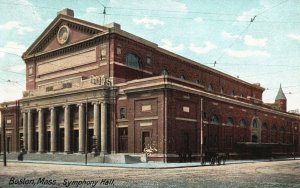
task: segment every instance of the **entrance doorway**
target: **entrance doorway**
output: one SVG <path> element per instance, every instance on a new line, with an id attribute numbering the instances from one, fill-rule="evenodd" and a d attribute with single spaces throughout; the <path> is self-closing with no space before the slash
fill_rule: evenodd
<path id="1" fill-rule="evenodd" d="M 144 132 L 142 132 L 142 151 L 140 152 L 144 152 L 144 150 L 150 143 L 150 132 L 148 131 Z"/>
<path id="2" fill-rule="evenodd" d="M 128 128 L 119 128 L 118 131 L 118 152 L 121 153 L 127 153 L 128 151 Z"/>
<path id="3" fill-rule="evenodd" d="M 6 147 L 7 153 L 10 153 L 12 150 L 11 146 L 12 148 L 11 141 L 11 137 L 7 137 L 7 141 L 6 144 L 7 146 Z"/>
<path id="4" fill-rule="evenodd" d="M 252 135 L 252 142 L 256 142 L 255 143 L 258 141 L 258 137 L 256 135 Z"/>

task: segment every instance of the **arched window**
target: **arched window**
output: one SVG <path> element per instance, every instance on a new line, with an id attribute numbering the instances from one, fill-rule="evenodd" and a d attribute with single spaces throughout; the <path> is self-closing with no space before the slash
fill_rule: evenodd
<path id="1" fill-rule="evenodd" d="M 197 84 L 200 84 L 200 80 L 195 80 L 196 85 Z"/>
<path id="2" fill-rule="evenodd" d="M 252 123 L 252 127 L 254 128 L 258 128 L 258 126 L 257 119 L 254 119 Z"/>
<path id="3" fill-rule="evenodd" d="M 180 78 L 180 79 L 185 80 L 186 80 L 186 79 L 185 75 L 181 75 Z"/>
<path id="4" fill-rule="evenodd" d="M 234 125 L 234 119 L 232 117 L 228 117 L 227 119 L 227 123 L 225 124 L 230 125 Z"/>
<path id="5" fill-rule="evenodd" d="M 211 91 L 213 90 L 213 86 L 212 83 L 209 83 L 208 86 L 208 90 Z"/>
<path id="6" fill-rule="evenodd" d="M 209 121 L 213 124 L 219 124 L 219 118 L 215 115 L 213 115 L 210 120 L 212 121 Z"/>
<path id="7" fill-rule="evenodd" d="M 274 123 L 272 126 L 272 131 L 277 131 L 277 127 Z"/>
<path id="8" fill-rule="evenodd" d="M 167 69 L 163 69 L 161 73 L 161 75 L 163 75 L 167 76 L 169 74 Z"/>
<path id="9" fill-rule="evenodd" d="M 130 67 L 139 69 L 142 68 L 141 65 L 139 57 L 133 54 L 129 54 L 126 56 L 126 60 L 125 64 Z"/>
<path id="10" fill-rule="evenodd" d="M 262 129 L 268 129 L 268 126 L 266 122 L 262 124 Z"/>
<path id="11" fill-rule="evenodd" d="M 235 96 L 235 91 L 233 89 L 230 94 L 230 96 Z"/>
<path id="12" fill-rule="evenodd" d="M 247 124 L 246 125 L 246 120 L 245 119 L 241 119 L 240 121 L 240 125 L 241 127 L 245 127 Z"/>

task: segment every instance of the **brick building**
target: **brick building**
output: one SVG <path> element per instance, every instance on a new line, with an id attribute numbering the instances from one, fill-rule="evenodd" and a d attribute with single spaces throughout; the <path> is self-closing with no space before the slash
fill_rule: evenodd
<path id="1" fill-rule="evenodd" d="M 21 117 L 19 123 L 16 127 L 15 150 L 19 149 L 18 140 L 22 139 L 23 148 L 29 153 L 39 152 L 66 153 L 84 153 L 86 148 L 88 152 L 108 154 L 121 153 L 143 153 L 144 149 L 149 147 L 157 149 L 151 156 L 151 160 L 170 161 L 176 161 L 181 154 L 189 154 L 198 159 L 201 152 L 210 152 L 230 153 L 230 155 L 240 155 L 255 151 L 269 150 L 273 152 L 284 153 L 294 151 L 299 152 L 300 115 L 286 112 L 286 98 L 280 86 L 280 88 L 274 104 L 263 104 L 262 99 L 264 88 L 257 84 L 251 84 L 178 55 L 161 48 L 158 45 L 122 30 L 119 24 L 114 23 L 104 26 L 99 25 L 75 18 L 72 10 L 66 9 L 61 11 L 45 30 L 33 43 L 22 56 L 26 64 L 26 89 L 20 102 Z"/>
<path id="2" fill-rule="evenodd" d="M 3 152 L 3 147 L 4 149 L 3 142 L 3 132 L 2 128 L 5 123 L 6 137 L 6 147 L 8 152 L 11 152 L 20 151 L 20 139 L 22 136 L 22 134 L 19 134 L 20 116 L 20 112 L 19 101 L 11 101 L 9 102 L 5 102 L 1 104 L 0 105 L 0 118 L 1 122 L 0 123 L 1 130 L 0 139 L 0 153 Z"/>

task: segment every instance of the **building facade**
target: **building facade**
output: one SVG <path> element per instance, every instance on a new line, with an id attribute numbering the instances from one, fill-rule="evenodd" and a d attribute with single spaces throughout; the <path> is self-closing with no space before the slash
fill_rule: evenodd
<path id="1" fill-rule="evenodd" d="M 16 124 L 16 150 L 23 149 L 29 153 L 39 152 L 92 153 L 114 154 L 119 153 L 142 153 L 147 149 L 152 150 L 151 160 L 168 161 L 178 161 L 180 156 L 189 154 L 197 161 L 201 153 L 210 152 L 228 153 L 233 156 L 251 152 L 253 148 L 266 148 L 278 153 L 299 152 L 300 115 L 286 112 L 286 99 L 280 86 L 280 88 L 274 104 L 263 104 L 262 97 L 264 89 L 258 84 L 251 84 L 158 47 L 158 45 L 122 30 L 119 24 L 114 23 L 104 26 L 98 25 L 75 18 L 72 10 L 66 9 L 61 11 L 45 30 L 33 43 L 23 55 L 26 66 L 26 89 L 20 102 L 20 119 Z"/>

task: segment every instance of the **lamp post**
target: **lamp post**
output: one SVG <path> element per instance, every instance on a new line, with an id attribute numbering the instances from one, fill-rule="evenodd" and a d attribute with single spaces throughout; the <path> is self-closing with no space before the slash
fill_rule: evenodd
<path id="1" fill-rule="evenodd" d="M 87 148 L 88 134 L 88 116 L 87 112 L 88 114 L 88 108 L 87 110 L 88 104 L 87 106 L 88 102 L 88 99 L 86 99 L 85 112 L 86 116 L 85 117 L 85 125 L 86 123 L 85 130 L 85 164 L 87 167 L 87 151 L 88 153 Z"/>

